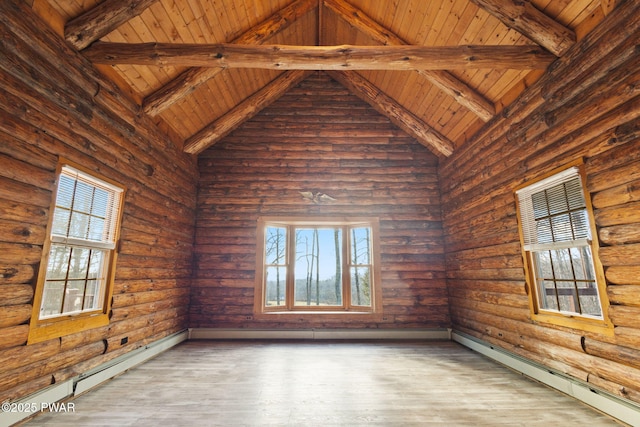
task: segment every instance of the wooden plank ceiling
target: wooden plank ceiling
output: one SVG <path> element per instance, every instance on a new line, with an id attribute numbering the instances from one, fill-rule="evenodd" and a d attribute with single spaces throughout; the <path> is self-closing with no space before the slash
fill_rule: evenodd
<path id="1" fill-rule="evenodd" d="M 557 58 L 561 56 L 610 12 L 620 0 L 401 0 L 389 1 L 339 0 L 34 0 L 34 8 L 75 48 L 110 75 L 138 99 L 143 110 L 179 141 L 185 151 L 196 154 L 213 144 L 313 72 L 325 72 L 366 101 L 440 157 L 448 156 L 465 144 L 481 126 L 503 110 Z"/>

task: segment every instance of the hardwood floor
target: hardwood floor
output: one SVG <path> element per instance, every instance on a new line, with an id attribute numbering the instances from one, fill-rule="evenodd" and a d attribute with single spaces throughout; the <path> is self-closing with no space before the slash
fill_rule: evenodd
<path id="1" fill-rule="evenodd" d="M 391 426 L 617 426 L 616 422 L 575 400 L 515 373 L 453 342 L 336 342 L 188 341 L 73 400 L 74 411 L 65 413 L 44 413 L 26 423 L 26 427 L 47 426 Z"/>

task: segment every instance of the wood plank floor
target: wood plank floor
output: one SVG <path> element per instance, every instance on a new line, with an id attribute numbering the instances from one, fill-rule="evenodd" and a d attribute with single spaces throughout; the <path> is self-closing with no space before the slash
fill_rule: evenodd
<path id="1" fill-rule="evenodd" d="M 616 422 L 573 399 L 537 383 L 453 342 L 334 342 L 188 341 L 73 400 L 75 411 L 67 413 L 44 413 L 26 423 L 26 427 L 47 426 L 407 426 L 620 426 Z"/>

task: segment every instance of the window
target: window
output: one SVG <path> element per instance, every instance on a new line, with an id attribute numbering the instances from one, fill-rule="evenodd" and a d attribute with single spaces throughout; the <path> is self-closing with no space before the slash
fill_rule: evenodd
<path id="1" fill-rule="evenodd" d="M 338 311 L 361 312 L 373 312 L 379 310 L 379 296 L 376 291 L 378 274 L 375 260 L 377 256 L 377 221 L 373 220 L 333 222 L 325 220 L 312 221 L 308 220 L 259 220 L 258 233 L 262 248 L 259 266 L 258 282 L 259 312 L 334 312 Z"/>
<path id="2" fill-rule="evenodd" d="M 575 322 L 567 322 L 568 317 L 587 322 L 605 323 L 606 296 L 602 271 L 596 258 L 597 248 L 589 199 L 584 189 L 582 175 L 579 166 L 573 166 L 516 191 L 523 246 L 532 296 L 532 307 L 535 318 L 565 325 L 575 326 Z"/>
<path id="3" fill-rule="evenodd" d="M 30 340 L 44 339 L 69 333 L 108 322 L 106 315 L 116 246 L 123 194 L 123 189 L 68 165 L 63 165 L 60 169 L 49 231 L 49 239 L 45 247 L 45 255 L 41 264 L 38 286 L 35 300 Z M 64 325 L 65 320 L 78 326 Z"/>

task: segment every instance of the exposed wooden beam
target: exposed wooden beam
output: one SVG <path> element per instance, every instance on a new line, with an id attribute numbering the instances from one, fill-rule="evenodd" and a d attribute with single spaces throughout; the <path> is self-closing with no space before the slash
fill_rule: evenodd
<path id="1" fill-rule="evenodd" d="M 447 71 L 429 70 L 415 70 L 422 76 L 448 95 L 454 98 L 456 102 L 468 109 L 484 121 L 490 120 L 495 114 L 495 105 L 465 83 Z M 388 29 L 379 24 L 359 9 L 345 2 L 336 0 L 325 0 L 324 5 L 353 27 L 369 36 L 383 45 L 407 45 L 405 41 Z"/>
<path id="2" fill-rule="evenodd" d="M 538 46 L 453 46 L 439 47 L 417 46 L 320 46 L 205 44 L 142 43 L 141 44 L 97 42 L 84 51 L 87 58 L 93 62 L 101 64 L 130 64 L 160 66 L 181 66 L 291 70 L 415 70 L 487 68 L 496 69 L 544 69 L 556 58 Z"/>
<path id="3" fill-rule="evenodd" d="M 152 94 L 148 95 L 143 102 L 143 110 L 150 115 L 155 116 L 192 92 L 200 85 L 213 78 L 224 69 L 220 68 L 190 68 Z M 250 29 L 231 42 L 237 44 L 261 44 L 277 33 L 286 28 L 298 19 L 317 7 L 318 0 L 297 0 L 274 14 L 264 21 Z"/>
<path id="4" fill-rule="evenodd" d="M 292 87 L 296 85 L 311 73 L 308 71 L 287 71 L 270 83 L 251 96 L 247 98 L 220 118 L 211 123 L 191 137 L 186 140 L 184 146 L 184 151 L 193 154 L 198 154 L 217 142 L 222 138 L 230 133 L 245 121 L 249 119 L 276 100 Z"/>
<path id="5" fill-rule="evenodd" d="M 88 11 L 69 21 L 65 27 L 65 39 L 77 49 L 81 50 L 85 48 L 95 41 L 106 35 L 128 20 L 140 14 L 158 0 L 105 0 Z"/>
<path id="6" fill-rule="evenodd" d="M 576 37 L 575 33 L 539 10 L 528 1 L 524 0 L 470 0 L 474 3 L 504 23 L 505 25 L 518 31 L 545 48 L 557 56 L 562 56 L 576 41 Z"/>
<path id="7" fill-rule="evenodd" d="M 449 156 L 453 153 L 455 145 L 448 139 L 419 118 L 408 111 L 401 105 L 381 91 L 375 86 L 356 72 L 339 72 L 331 71 L 327 73 L 379 112 L 387 117 L 397 126 L 409 134 L 435 154 L 439 156 Z"/>

